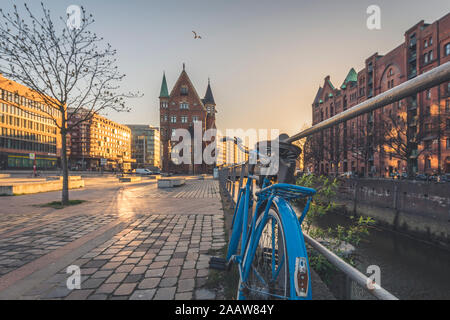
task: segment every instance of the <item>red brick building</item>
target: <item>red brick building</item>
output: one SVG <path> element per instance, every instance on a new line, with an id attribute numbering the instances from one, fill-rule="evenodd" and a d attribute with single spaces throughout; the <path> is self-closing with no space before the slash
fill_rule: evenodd
<path id="1" fill-rule="evenodd" d="M 388 176 L 392 173 L 420 173 L 433 174 L 450 172 L 450 83 L 445 83 L 441 85 L 370 113 L 358 117 L 317 134 L 310 139 L 309 155 L 306 165 L 310 170 L 321 173 L 342 173 L 350 171 L 366 176 Z M 312 105 L 313 113 L 313 125 L 373 97 L 450 60 L 450 13 L 431 24 L 421 21 L 405 32 L 405 41 L 397 47 L 385 55 L 374 54 L 365 60 L 365 68 L 357 72 L 352 67 L 340 87 L 335 87 L 328 75 L 318 91 Z"/>
<path id="2" fill-rule="evenodd" d="M 162 171 L 167 172 L 189 174 L 208 173 L 212 172 L 213 166 L 204 163 L 192 165 L 188 164 L 176 164 L 172 162 L 170 156 L 171 150 L 175 143 L 170 140 L 176 129 L 183 128 L 192 131 L 195 122 L 201 122 L 202 136 L 206 130 L 216 128 L 215 122 L 216 106 L 209 81 L 204 98 L 201 99 L 185 70 L 183 63 L 183 69 L 171 92 L 169 94 L 165 75 L 164 74 L 159 98 L 160 102 L 160 120 L 162 151 Z M 203 143 L 202 152 L 207 144 Z"/>

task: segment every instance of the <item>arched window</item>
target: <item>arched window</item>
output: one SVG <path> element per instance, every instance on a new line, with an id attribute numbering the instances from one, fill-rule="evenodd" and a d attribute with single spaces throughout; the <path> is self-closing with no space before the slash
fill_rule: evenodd
<path id="1" fill-rule="evenodd" d="M 450 43 L 447 43 L 445 46 L 444 52 L 445 50 L 445 56 L 446 56 L 450 55 Z"/>

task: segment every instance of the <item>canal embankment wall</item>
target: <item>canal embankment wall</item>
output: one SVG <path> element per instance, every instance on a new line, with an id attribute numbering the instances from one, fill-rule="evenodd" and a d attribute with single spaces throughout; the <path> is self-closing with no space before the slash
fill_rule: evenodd
<path id="1" fill-rule="evenodd" d="M 401 180 L 373 179 L 344 179 L 340 187 L 338 194 L 337 202 L 345 206 L 347 213 L 375 218 L 377 224 L 410 235 L 415 238 L 432 242 L 440 246 L 450 249 L 450 183 L 425 182 Z"/>

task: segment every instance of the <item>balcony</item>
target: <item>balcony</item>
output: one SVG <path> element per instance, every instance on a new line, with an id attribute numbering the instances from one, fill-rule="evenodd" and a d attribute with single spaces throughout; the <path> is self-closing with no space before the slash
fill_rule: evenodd
<path id="1" fill-rule="evenodd" d="M 417 57 L 417 53 L 415 52 L 413 53 L 409 56 L 408 61 L 409 63 L 414 62 L 416 61 Z"/>

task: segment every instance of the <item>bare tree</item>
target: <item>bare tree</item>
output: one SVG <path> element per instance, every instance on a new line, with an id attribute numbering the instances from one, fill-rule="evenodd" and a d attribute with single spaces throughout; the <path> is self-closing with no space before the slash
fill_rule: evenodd
<path id="1" fill-rule="evenodd" d="M 67 21 L 69 17 L 60 17 L 58 22 L 54 23 L 48 10 L 41 2 L 42 16 L 36 16 L 25 3 L 23 12 L 19 12 L 18 8 L 14 4 L 12 12 L 7 13 L 0 9 L 0 70 L 6 77 L 16 81 L 30 88 L 33 93 L 33 99 L 42 103 L 35 106 L 59 127 L 62 142 L 61 161 L 63 177 L 62 203 L 67 205 L 69 200 L 68 185 L 68 166 L 66 141 L 68 132 L 79 124 L 92 118 L 95 113 L 105 112 L 106 110 L 129 111 L 124 102 L 124 98 L 136 97 L 137 94 L 129 93 L 125 94 L 119 92 L 119 83 L 124 79 L 125 75 L 119 72 L 116 62 L 116 52 L 109 43 L 105 45 L 102 39 L 89 30 L 94 21 L 91 14 L 87 14 L 84 8 L 80 8 L 79 25 L 72 27 Z M 57 117 L 45 106 L 50 106 L 59 110 Z M 67 107 L 71 107 L 71 113 L 67 112 Z"/>
<path id="2" fill-rule="evenodd" d="M 321 140 L 321 133 L 317 133 L 310 136 L 306 138 L 303 147 L 303 164 L 304 168 L 312 167 L 314 172 L 318 173 L 320 169 L 319 166 L 320 163 L 323 159 L 323 150 Z"/>
<path id="3" fill-rule="evenodd" d="M 389 112 L 388 114 L 384 114 L 380 117 L 381 121 L 379 128 L 380 132 L 378 136 L 380 140 L 379 142 L 382 147 L 384 153 L 397 159 L 405 161 L 407 164 L 408 175 L 413 176 L 413 167 L 411 159 L 417 158 L 424 153 L 431 153 L 431 142 L 436 139 L 440 130 L 442 130 L 442 126 L 438 121 L 438 117 L 434 115 L 426 115 L 420 122 L 417 116 L 407 119 L 406 113 L 399 113 Z M 418 146 L 423 143 L 422 147 Z"/>
<path id="4" fill-rule="evenodd" d="M 352 158 L 364 164 L 364 168 L 370 170 L 370 161 L 373 161 L 374 154 L 378 148 L 380 141 L 377 134 L 383 132 L 380 130 L 378 130 L 379 122 L 375 122 L 372 114 L 368 114 L 368 115 L 358 118 L 356 122 L 357 123 L 356 127 L 351 127 L 348 136 L 349 151 L 351 151 Z"/>
<path id="5" fill-rule="evenodd" d="M 343 139 L 344 135 L 344 124 L 338 124 L 324 131 L 324 143 L 320 145 L 323 150 L 324 160 L 328 161 L 332 166 L 334 170 L 334 174 L 337 176 L 339 172 L 339 163 L 345 159 L 346 146 Z"/>

